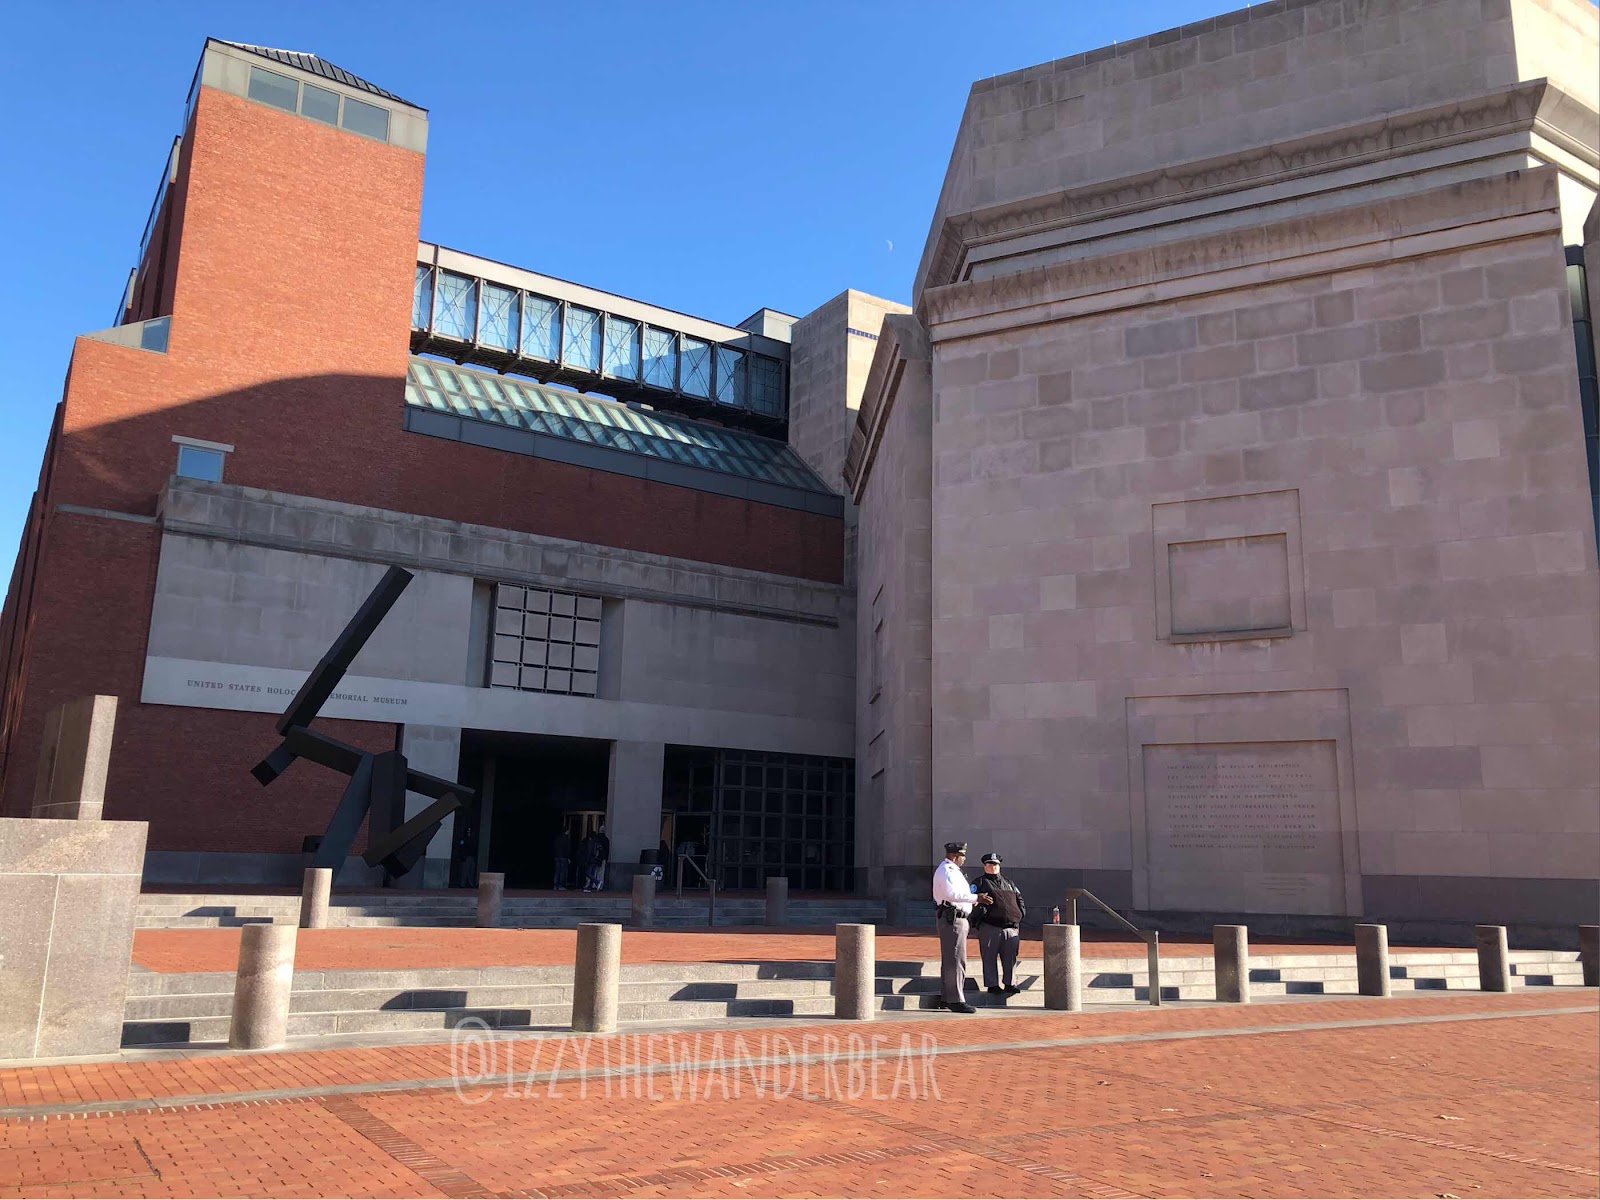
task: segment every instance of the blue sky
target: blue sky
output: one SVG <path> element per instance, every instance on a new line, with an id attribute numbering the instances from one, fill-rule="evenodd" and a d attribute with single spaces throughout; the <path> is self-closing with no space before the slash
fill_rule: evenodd
<path id="1" fill-rule="evenodd" d="M 802 315 L 847 286 L 905 301 L 971 81 L 1242 7 L 1227 0 L 1154 0 L 1106 6 L 1074 0 L 903 0 L 636 3 L 276 1 L 97 3 L 49 2 L 10 5 L 0 51 L 0 156 L 9 179 L 0 196 L 8 259 L 0 309 L 0 587 L 8 574 L 75 334 L 111 325 L 205 35 L 316 53 L 432 111 L 421 236 L 430 240 L 717 320 L 738 321 L 762 304 Z"/>

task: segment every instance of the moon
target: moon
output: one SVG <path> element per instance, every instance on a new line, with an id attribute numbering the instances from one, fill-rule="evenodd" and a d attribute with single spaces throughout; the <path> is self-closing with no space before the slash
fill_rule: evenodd
<path id="1" fill-rule="evenodd" d="M 889 252 L 892 252 L 894 248 L 894 244 L 892 240 L 886 239 L 886 244 Z"/>

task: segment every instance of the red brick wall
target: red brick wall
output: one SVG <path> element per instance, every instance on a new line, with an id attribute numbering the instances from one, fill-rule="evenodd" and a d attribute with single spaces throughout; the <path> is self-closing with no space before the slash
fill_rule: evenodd
<path id="1" fill-rule="evenodd" d="M 22 816 L 29 806 L 43 714 L 59 702 L 90 693 L 116 694 L 121 702 L 105 815 L 150 820 L 152 850 L 297 851 L 304 833 L 321 831 L 343 779 L 303 763 L 265 791 L 246 772 L 274 743 L 271 716 L 138 704 L 159 540 L 158 526 L 55 511 L 60 503 L 150 516 L 175 463 L 174 433 L 232 444 L 227 482 L 824 580 L 842 578 L 841 521 L 406 433 L 402 427 L 411 298 L 424 158 L 203 87 L 162 226 L 170 232 L 157 308 L 173 315 L 168 354 L 156 354 L 85 339 L 76 341 L 39 524 L 30 525 L 24 547 L 40 551 L 35 605 L 11 595 L 1 629 L 26 627 L 26 656 L 0 682 L 0 732 L 15 727 L 0 763 L 0 811 Z M 335 735 L 377 750 L 394 745 L 394 726 L 332 721 Z"/>

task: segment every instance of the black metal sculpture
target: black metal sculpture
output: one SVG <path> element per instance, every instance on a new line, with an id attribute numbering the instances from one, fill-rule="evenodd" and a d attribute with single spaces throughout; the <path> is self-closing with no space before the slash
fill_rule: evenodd
<path id="1" fill-rule="evenodd" d="M 441 821 L 476 792 L 457 783 L 411 769 L 398 749 L 374 754 L 309 729 L 353 661 L 413 578 L 412 573 L 392 565 L 309 675 L 275 726 L 284 741 L 250 772 L 264 786 L 270 784 L 300 757 L 348 775 L 349 780 L 312 860 L 313 867 L 342 867 L 364 818 L 373 812 L 391 816 L 402 814 L 407 790 L 433 798 L 435 802 L 385 835 L 369 834 L 369 847 L 363 858 L 369 866 L 381 865 L 391 878 L 407 874 L 421 857 Z"/>

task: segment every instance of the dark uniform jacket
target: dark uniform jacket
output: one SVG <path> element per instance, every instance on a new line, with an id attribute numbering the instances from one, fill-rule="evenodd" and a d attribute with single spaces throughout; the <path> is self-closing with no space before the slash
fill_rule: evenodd
<path id="1" fill-rule="evenodd" d="M 1025 916 L 1025 905 L 1019 889 L 1001 873 L 991 876 L 985 873 L 972 882 L 974 893 L 993 896 L 993 903 L 987 907 L 979 906 L 974 913 L 982 912 L 981 923 L 999 928 L 1018 928 Z"/>

